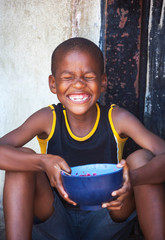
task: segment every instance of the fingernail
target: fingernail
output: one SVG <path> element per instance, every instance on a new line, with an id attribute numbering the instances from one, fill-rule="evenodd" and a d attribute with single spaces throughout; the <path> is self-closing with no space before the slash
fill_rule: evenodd
<path id="1" fill-rule="evenodd" d="M 112 196 L 116 196 L 116 192 L 112 192 Z"/>
<path id="2" fill-rule="evenodd" d="M 117 164 L 118 167 L 122 167 L 122 164 L 120 163 Z"/>
<path id="3" fill-rule="evenodd" d="M 106 208 L 106 204 L 104 204 L 103 203 L 102 208 Z"/>

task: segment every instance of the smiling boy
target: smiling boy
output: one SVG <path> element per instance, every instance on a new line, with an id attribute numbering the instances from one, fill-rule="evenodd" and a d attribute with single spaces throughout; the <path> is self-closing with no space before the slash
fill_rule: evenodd
<path id="1" fill-rule="evenodd" d="M 6 170 L 4 193 L 4 208 L 7 239 L 14 240 L 31 239 L 32 234 L 34 239 L 42 240 L 46 239 L 71 240 L 95 240 L 126 239 L 132 228 L 132 221 L 134 217 L 135 201 L 140 224 L 146 239 L 151 240 L 165 240 L 165 219 L 164 190 L 162 184 L 136 186 L 131 189 L 127 173 L 125 170 L 125 181 L 122 188 L 113 193 L 117 197 L 114 201 L 102 204 L 103 209 L 98 211 L 81 211 L 77 205 L 67 195 L 62 185 L 60 173 L 54 166 L 58 167 L 70 173 L 70 167 L 91 163 L 118 163 L 122 158 L 122 153 L 127 137 L 131 137 L 138 145 L 147 150 L 140 150 L 130 155 L 127 160 L 131 170 L 146 164 L 155 155 L 164 154 L 165 142 L 150 132 L 131 114 L 125 110 L 114 105 L 103 107 L 97 103 L 101 93 L 106 90 L 107 83 L 102 52 L 93 42 L 83 38 L 71 38 L 59 45 L 55 50 L 52 56 L 52 73 L 49 77 L 49 84 L 51 92 L 57 95 L 60 103 L 42 109 L 30 116 L 21 126 L 0 139 L 0 168 Z M 41 154 L 36 154 L 33 150 L 22 147 L 27 143 L 37 135 L 41 150 Z M 35 215 L 35 225 L 33 223 Z"/>

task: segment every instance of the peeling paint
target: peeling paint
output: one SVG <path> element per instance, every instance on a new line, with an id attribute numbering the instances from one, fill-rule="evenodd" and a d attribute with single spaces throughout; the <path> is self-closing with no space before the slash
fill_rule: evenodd
<path id="1" fill-rule="evenodd" d="M 129 14 L 128 13 L 127 9 L 126 12 L 122 7 L 121 9 L 117 8 L 117 12 L 120 17 L 119 29 L 120 28 L 124 28 L 125 25 L 128 18 L 129 17 L 125 17 L 125 15 Z"/>
<path id="2" fill-rule="evenodd" d="M 125 33 L 122 34 L 121 37 L 129 37 L 129 34 L 125 32 Z"/>
<path id="3" fill-rule="evenodd" d="M 105 95 L 105 100 L 106 104 L 112 103 L 116 103 L 121 106 L 126 108 L 131 111 L 137 116 L 138 109 L 138 74 L 139 68 L 138 64 L 140 39 L 140 28 L 141 6 L 137 0 L 133 0 L 131 4 L 129 2 L 123 1 L 119 3 L 119 1 L 108 2 L 107 11 L 107 18 L 106 39 L 105 37 L 106 45 L 106 69 L 108 77 L 108 85 L 107 92 Z"/>
<path id="4" fill-rule="evenodd" d="M 72 37 L 77 37 L 78 35 L 78 31 L 80 28 L 81 10 L 80 12 L 78 9 L 80 1 L 80 0 L 72 0 Z"/>

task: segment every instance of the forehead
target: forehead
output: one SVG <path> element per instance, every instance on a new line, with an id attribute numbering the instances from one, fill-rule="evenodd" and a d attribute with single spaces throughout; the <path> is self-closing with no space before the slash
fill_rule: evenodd
<path id="1" fill-rule="evenodd" d="M 94 69 L 96 68 L 99 69 L 99 62 L 96 56 L 93 54 L 89 52 L 80 50 L 71 50 L 73 51 L 61 52 L 61 53 L 57 55 L 55 63 L 55 71 L 56 71 L 60 68 L 70 67 L 69 68 L 75 67 L 79 68 L 81 66 L 85 66 L 89 68 Z"/>
<path id="2" fill-rule="evenodd" d="M 74 58 L 79 57 L 81 61 L 81 58 L 84 58 L 92 60 L 92 58 L 94 62 L 95 60 L 95 58 L 93 53 L 85 50 L 81 50 L 73 49 L 75 50 L 64 51 L 60 51 L 59 55 L 58 53 L 56 57 L 58 58 L 56 59 L 62 61 L 68 59 L 69 57 L 71 61 L 72 57 L 74 61 Z"/>

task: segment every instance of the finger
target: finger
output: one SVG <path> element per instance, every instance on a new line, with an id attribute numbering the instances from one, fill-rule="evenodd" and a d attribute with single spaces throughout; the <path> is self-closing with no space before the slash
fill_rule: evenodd
<path id="1" fill-rule="evenodd" d="M 67 162 L 63 160 L 59 162 L 59 165 L 61 169 L 69 173 L 71 173 L 71 169 L 67 163 L 65 163 Z"/>
<path id="2" fill-rule="evenodd" d="M 106 208 L 110 211 L 114 211 L 121 210 L 123 206 L 122 204 L 121 206 L 115 207 L 108 207 Z"/>
<path id="3" fill-rule="evenodd" d="M 77 203 L 76 203 L 70 199 L 64 188 L 62 184 L 61 175 L 58 173 L 56 173 L 54 178 L 55 178 L 56 185 L 55 183 L 56 186 L 55 186 L 60 195 L 69 203 L 75 205 L 77 205 Z"/>
<path id="4" fill-rule="evenodd" d="M 115 208 L 121 208 L 123 204 L 121 201 L 117 200 L 115 201 L 113 201 L 105 203 L 102 204 L 102 208 L 112 208 L 110 209 Z"/>
<path id="5" fill-rule="evenodd" d="M 127 176 L 128 179 L 128 172 L 129 170 L 127 164 L 125 164 L 123 168 L 123 176 Z"/>
<path id="6" fill-rule="evenodd" d="M 126 163 L 126 160 L 122 159 L 121 159 L 120 163 L 123 165 L 127 164 Z"/>
<path id="7" fill-rule="evenodd" d="M 108 203 L 104 203 L 102 206 L 103 208 L 112 207 L 110 208 L 115 207 L 119 207 L 123 204 L 119 203 L 113 204 Z"/>
<path id="8" fill-rule="evenodd" d="M 102 205 L 103 205 L 106 206 L 104 205 L 109 206 L 117 206 L 121 205 L 122 201 L 119 199 L 115 199 L 117 200 L 111 200 L 113 201 L 103 203 Z"/>
<path id="9" fill-rule="evenodd" d="M 73 201 L 68 197 L 67 197 L 63 199 L 66 199 L 64 200 L 71 204 L 75 206 L 77 205 L 77 203 Z"/>
<path id="10" fill-rule="evenodd" d="M 112 196 L 114 197 L 117 196 L 121 196 L 121 195 L 126 193 L 127 192 L 127 188 L 125 187 L 123 187 L 118 190 L 112 192 Z"/>
<path id="11" fill-rule="evenodd" d="M 121 168 L 125 166 L 126 162 L 123 158 L 117 165 L 117 167 Z"/>
<path id="12" fill-rule="evenodd" d="M 69 203 L 75 205 L 77 205 L 77 203 L 71 200 L 65 190 L 62 184 L 60 183 L 56 183 L 56 186 L 57 190 L 62 197 Z"/>

